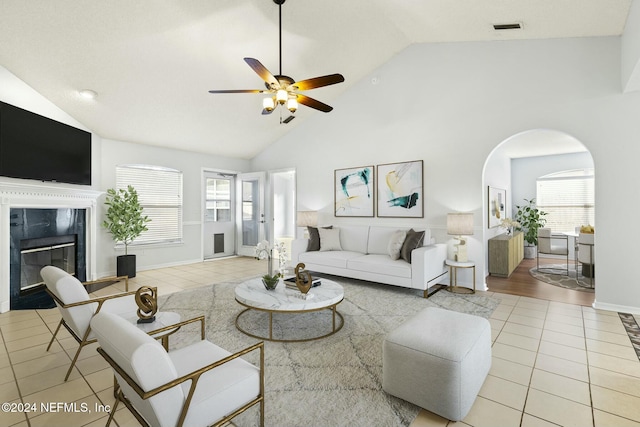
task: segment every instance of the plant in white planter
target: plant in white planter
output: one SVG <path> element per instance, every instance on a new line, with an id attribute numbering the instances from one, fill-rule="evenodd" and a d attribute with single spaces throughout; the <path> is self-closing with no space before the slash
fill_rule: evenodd
<path id="1" fill-rule="evenodd" d="M 517 230 L 523 231 L 525 244 L 524 251 L 524 258 L 535 258 L 535 253 L 538 240 L 538 230 L 546 225 L 546 217 L 547 213 L 538 209 L 535 203 L 535 199 L 525 199 L 526 205 L 516 206 L 517 210 L 515 217 L 515 219 L 520 225 Z"/>
<path id="2" fill-rule="evenodd" d="M 108 189 L 105 204 L 108 207 L 105 219 L 102 224 L 112 236 L 115 242 L 124 244 L 125 250 L 125 255 L 118 256 L 117 263 L 117 272 L 118 276 L 126 275 L 130 277 L 135 277 L 136 273 L 136 262 L 135 255 L 128 255 L 128 245 L 132 243 L 143 232 L 148 230 L 146 224 L 151 221 L 147 216 L 143 215 L 143 209 L 138 200 L 138 195 L 134 187 L 129 185 L 127 189 Z"/>

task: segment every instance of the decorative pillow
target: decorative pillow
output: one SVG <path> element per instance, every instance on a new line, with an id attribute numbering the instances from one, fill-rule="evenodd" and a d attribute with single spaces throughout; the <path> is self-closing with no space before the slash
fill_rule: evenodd
<path id="1" fill-rule="evenodd" d="M 407 232 L 405 240 L 400 251 L 400 257 L 411 264 L 411 252 L 422 245 L 425 233 L 424 231 L 417 232 L 411 229 Z"/>
<path id="2" fill-rule="evenodd" d="M 318 230 L 320 237 L 320 251 L 341 251 L 342 249 L 340 242 L 339 233 L 340 229 L 330 229 L 322 228 Z"/>
<path id="3" fill-rule="evenodd" d="M 309 240 L 307 251 L 320 251 L 320 238 L 319 233 L 317 227 L 308 226 Z M 332 229 L 333 226 L 322 227 L 325 229 Z"/>
<path id="4" fill-rule="evenodd" d="M 400 252 L 404 242 L 406 238 L 407 232 L 404 230 L 396 230 L 392 235 L 389 242 L 388 247 L 388 252 L 391 259 L 396 260 L 400 259 Z"/>

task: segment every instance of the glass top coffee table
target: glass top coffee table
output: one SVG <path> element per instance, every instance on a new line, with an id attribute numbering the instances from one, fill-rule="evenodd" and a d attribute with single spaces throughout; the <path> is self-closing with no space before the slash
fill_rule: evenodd
<path id="1" fill-rule="evenodd" d="M 303 299 L 302 294 L 297 290 L 287 288 L 281 280 L 275 290 L 266 290 L 259 277 L 239 284 L 235 289 L 235 298 L 237 302 L 246 308 L 237 315 L 235 323 L 238 330 L 255 338 L 280 342 L 297 342 L 314 340 L 327 337 L 339 331 L 344 326 L 344 317 L 337 311 L 336 306 L 344 299 L 344 291 L 342 286 L 335 282 L 322 278 L 320 286 L 315 287 L 310 290 L 307 299 Z M 310 338 L 297 339 L 273 338 L 273 317 L 274 313 L 294 315 L 309 312 L 328 310 L 332 311 L 331 330 L 327 333 L 321 333 Z M 259 334 L 250 332 L 240 325 L 240 317 L 252 311 L 259 311 L 268 313 L 268 336 L 263 336 Z"/>

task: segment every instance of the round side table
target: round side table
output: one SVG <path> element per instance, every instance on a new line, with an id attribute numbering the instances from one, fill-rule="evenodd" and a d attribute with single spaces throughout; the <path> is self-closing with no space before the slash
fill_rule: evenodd
<path id="1" fill-rule="evenodd" d="M 453 293 L 464 294 L 475 294 L 476 290 L 475 288 L 476 276 L 475 262 L 471 261 L 461 262 L 448 259 L 444 262 L 449 268 L 450 284 L 447 290 Z M 469 268 L 473 269 L 473 289 L 457 286 L 457 271 L 462 268 Z"/>

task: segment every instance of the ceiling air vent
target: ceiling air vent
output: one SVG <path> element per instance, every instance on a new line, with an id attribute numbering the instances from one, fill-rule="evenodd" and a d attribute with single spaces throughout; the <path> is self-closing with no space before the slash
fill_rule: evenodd
<path id="1" fill-rule="evenodd" d="M 509 23 L 505 24 L 494 24 L 493 26 L 494 30 L 498 31 L 503 30 L 511 30 L 522 29 L 522 25 L 519 23 Z"/>

